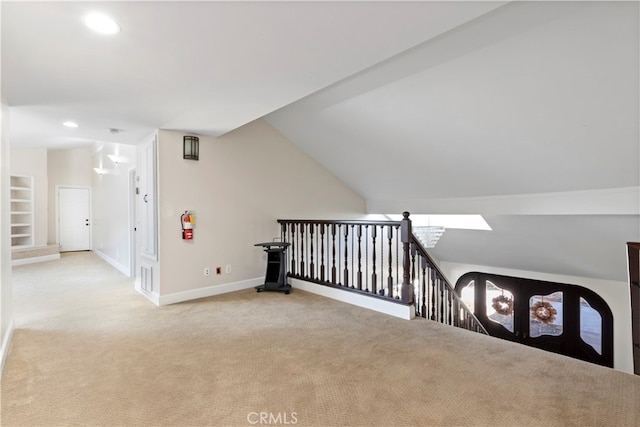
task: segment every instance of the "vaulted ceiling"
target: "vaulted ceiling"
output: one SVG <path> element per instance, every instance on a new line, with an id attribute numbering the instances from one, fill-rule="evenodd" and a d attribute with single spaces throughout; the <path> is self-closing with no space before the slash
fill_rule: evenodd
<path id="1" fill-rule="evenodd" d="M 278 130 L 366 199 L 370 213 L 482 213 L 494 231 L 447 230 L 432 253 L 440 260 L 614 280 L 626 280 L 625 241 L 640 240 L 639 59 L 638 2 L 64 2 L 2 2 L 2 91 L 10 106 L 12 146 L 63 148 L 101 141 L 134 143 L 158 127 L 218 136 L 263 116 Z M 121 25 L 121 33 L 108 37 L 93 34 L 82 25 L 81 16 L 95 10 L 107 13 Z M 78 129 L 65 129 L 60 124 L 67 119 L 79 122 Z"/>

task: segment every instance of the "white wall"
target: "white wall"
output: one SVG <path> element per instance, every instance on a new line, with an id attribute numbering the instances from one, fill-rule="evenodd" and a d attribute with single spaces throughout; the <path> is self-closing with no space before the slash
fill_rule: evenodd
<path id="1" fill-rule="evenodd" d="M 13 307 L 12 300 L 10 230 L 10 186 L 9 182 L 10 170 L 10 156 L 8 126 L 9 109 L 5 99 L 0 95 L 1 103 L 0 126 L 0 360 L 0 376 L 8 352 L 13 330 Z"/>
<path id="2" fill-rule="evenodd" d="M 310 218 L 343 219 L 362 218 L 365 214 L 365 200 L 347 187 L 263 120 L 257 120 L 219 138 L 200 136 L 200 161 L 182 160 L 182 139 L 185 133 L 160 130 L 158 144 L 159 176 L 159 250 L 161 285 L 160 294 L 165 295 L 264 277 L 266 263 L 262 251 L 253 245 L 279 236 L 278 218 Z M 193 241 L 181 240 L 180 215 L 186 210 L 196 210 L 196 223 Z M 217 276 L 214 267 L 231 265 L 231 273 Z M 210 267 L 213 274 L 204 278 L 203 267 Z"/>
<path id="3" fill-rule="evenodd" d="M 136 155 L 136 150 L 135 146 L 111 143 L 103 143 L 92 155 L 92 168 L 106 169 L 106 173 L 100 175 L 95 171 L 91 173 L 92 183 L 91 209 L 92 213 L 92 235 L 93 251 L 125 274 L 129 275 L 131 262 L 130 247 L 129 199 L 129 170 L 135 167 Z M 109 155 L 118 156 L 117 163 L 110 159 Z"/>
<path id="4" fill-rule="evenodd" d="M 12 175 L 25 175 L 34 177 L 34 186 L 33 190 L 34 204 L 34 228 L 33 230 L 35 246 L 43 246 L 47 244 L 48 238 L 48 217 L 49 213 L 48 198 L 48 193 L 47 150 L 43 148 L 38 148 L 34 149 L 11 149 L 10 160 L 11 165 L 10 170 Z"/>
<path id="5" fill-rule="evenodd" d="M 457 280 L 463 275 L 470 272 L 479 272 L 547 281 L 576 285 L 587 288 L 595 292 L 604 299 L 612 311 L 614 319 L 614 368 L 629 373 L 633 373 L 632 334 L 631 327 L 631 307 L 629 285 L 625 282 L 621 282 L 588 278 L 571 276 L 557 275 L 528 271 L 446 262 L 438 262 L 439 266 L 452 285 L 456 284 Z"/>
<path id="6" fill-rule="evenodd" d="M 48 184 L 48 203 L 49 207 L 48 224 L 48 243 L 53 244 L 57 242 L 55 218 L 56 220 L 56 196 L 55 192 L 56 186 L 61 185 L 84 187 L 91 187 L 92 183 L 92 154 L 95 152 L 93 147 L 62 150 L 49 150 L 47 157 Z"/>

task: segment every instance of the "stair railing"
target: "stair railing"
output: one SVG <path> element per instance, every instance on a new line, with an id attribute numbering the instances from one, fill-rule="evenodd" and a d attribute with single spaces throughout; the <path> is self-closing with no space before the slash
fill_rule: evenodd
<path id="1" fill-rule="evenodd" d="M 427 318 L 434 321 L 489 335 L 484 327 L 474 314 L 460 298 L 454 288 L 450 283 L 418 239 L 414 235 L 411 244 L 411 280 L 415 284 L 416 316 Z"/>
<path id="2" fill-rule="evenodd" d="M 634 374 L 640 375 L 640 242 L 627 242 L 629 279 L 631 301 L 632 323 L 632 346 L 633 354 Z"/>
<path id="3" fill-rule="evenodd" d="M 289 277 L 371 296 L 407 305 L 414 304 L 417 316 L 487 334 L 484 327 L 460 299 L 453 288 L 421 244 L 413 235 L 408 212 L 404 212 L 402 221 L 345 221 L 280 219 L 281 239 L 290 244 L 286 259 Z"/>
<path id="4" fill-rule="evenodd" d="M 317 220 L 288 220 L 282 219 L 277 221 L 281 226 L 281 239 L 290 244 L 286 257 L 289 277 L 360 293 L 400 303 L 411 304 L 415 301 L 413 288 L 409 281 L 409 260 L 408 256 L 409 240 L 403 231 L 410 227 L 410 221 L 406 219 L 402 221 L 339 221 Z"/>

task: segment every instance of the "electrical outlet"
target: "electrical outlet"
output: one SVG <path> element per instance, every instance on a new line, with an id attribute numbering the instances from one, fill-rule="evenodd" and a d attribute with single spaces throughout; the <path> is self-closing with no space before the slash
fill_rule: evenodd
<path id="1" fill-rule="evenodd" d="M 226 274 L 230 274 L 231 272 L 231 265 L 226 265 L 225 268 L 225 272 Z"/>
<path id="2" fill-rule="evenodd" d="M 210 276 L 210 269 L 209 267 L 205 267 L 204 270 L 204 276 L 206 277 Z"/>
<path id="3" fill-rule="evenodd" d="M 216 273 L 217 275 L 221 275 L 222 273 L 222 267 L 218 266 L 217 268 L 216 266 Z"/>

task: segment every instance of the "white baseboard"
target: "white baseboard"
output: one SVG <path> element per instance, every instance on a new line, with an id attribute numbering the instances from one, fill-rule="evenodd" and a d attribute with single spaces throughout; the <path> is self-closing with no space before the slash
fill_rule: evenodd
<path id="1" fill-rule="evenodd" d="M 160 298 L 157 294 L 150 293 L 142 289 L 142 288 L 139 277 L 136 277 L 134 284 L 134 289 L 150 301 L 156 306 L 160 306 Z"/>
<path id="2" fill-rule="evenodd" d="M 15 327 L 14 319 L 12 318 L 7 329 L 4 339 L 2 340 L 2 344 L 0 348 L 0 381 L 1 383 L 2 374 L 4 370 L 5 362 L 8 355 L 9 350 L 11 342 Z"/>
<path id="3" fill-rule="evenodd" d="M 120 263 L 102 252 L 94 249 L 93 252 L 101 258 L 106 262 L 124 274 L 128 277 L 130 277 L 130 270 L 128 266 L 125 266 Z"/>
<path id="4" fill-rule="evenodd" d="M 11 265 L 13 266 L 17 266 L 43 262 L 60 259 L 60 253 L 42 256 L 25 258 L 21 259 L 12 260 Z"/>
<path id="5" fill-rule="evenodd" d="M 386 314 L 403 319 L 410 320 L 415 317 L 415 310 L 413 305 L 406 305 L 383 300 L 354 292 L 351 292 L 297 279 L 289 278 L 289 282 L 295 289 L 299 289 L 329 298 Z"/>
<path id="6" fill-rule="evenodd" d="M 404 305 L 343 290 L 295 279 L 288 279 L 294 289 L 298 289 L 333 299 L 407 320 L 413 319 L 415 315 L 414 305 Z M 255 287 L 264 283 L 264 277 L 223 284 L 160 296 L 142 290 L 138 278 L 135 283 L 135 289 L 157 306 L 161 306 L 238 291 Z"/>
<path id="7" fill-rule="evenodd" d="M 159 305 L 166 305 L 207 297 L 242 290 L 258 286 L 264 283 L 264 278 L 256 278 L 242 281 L 217 285 L 181 292 L 165 295 L 161 295 L 159 298 Z"/>

